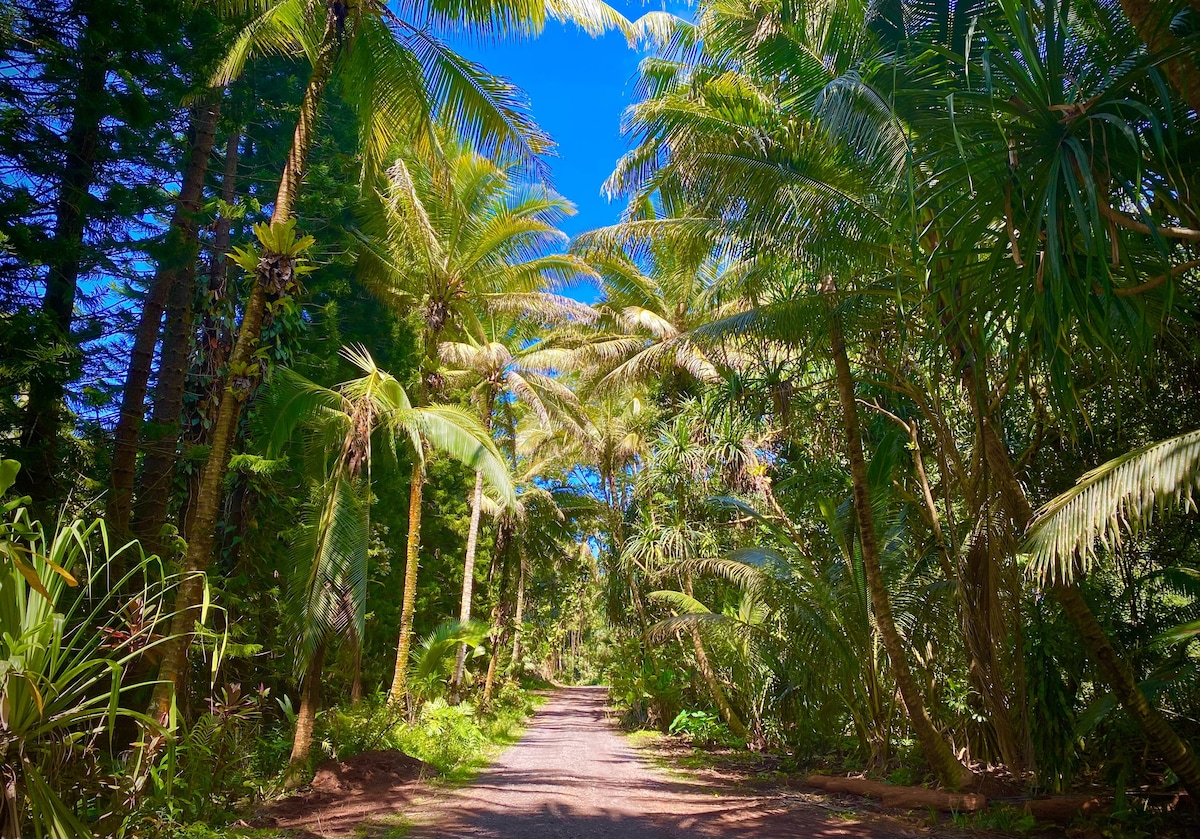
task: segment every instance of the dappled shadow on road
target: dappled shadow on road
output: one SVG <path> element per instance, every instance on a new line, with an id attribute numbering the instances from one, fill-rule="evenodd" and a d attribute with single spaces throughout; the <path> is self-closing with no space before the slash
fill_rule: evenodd
<path id="1" fill-rule="evenodd" d="M 719 800 L 706 807 L 688 807 L 685 813 L 655 812 L 587 811 L 556 803 L 544 804 L 529 811 L 515 810 L 469 809 L 444 811 L 435 825 L 419 828 L 410 835 L 416 839 L 566 839 L 601 837 L 605 839 L 693 839 L 697 837 L 755 837 L 759 839 L 885 839 L 904 836 L 902 832 L 884 833 L 876 826 L 833 818 L 815 818 L 792 812 L 785 808 L 763 807 L 763 802 L 747 799 L 739 801 Z"/>
<path id="2" fill-rule="evenodd" d="M 750 794 L 745 790 L 671 778 L 649 767 L 609 723 L 606 712 L 606 692 L 602 689 L 571 689 L 558 692 L 538 714 L 524 737 L 468 787 L 438 797 L 418 820 L 411 839 L 634 839 L 693 839 L 697 837 L 847 839 L 889 839 L 907 834 L 838 817 L 821 808 L 801 807 L 778 796 Z"/>

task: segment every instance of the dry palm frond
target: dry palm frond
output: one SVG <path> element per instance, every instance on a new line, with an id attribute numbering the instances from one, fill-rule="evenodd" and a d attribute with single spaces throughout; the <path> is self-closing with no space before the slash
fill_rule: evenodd
<path id="1" fill-rule="evenodd" d="M 1152 523 L 1156 513 L 1161 516 L 1174 511 L 1196 511 L 1194 493 L 1200 485 L 1200 429 L 1131 451 L 1085 474 L 1073 488 L 1055 498 L 1040 510 L 1032 523 L 1025 547 L 1031 558 L 1029 569 L 1032 575 L 1049 582 L 1064 582 L 1088 571 L 1095 562 L 1097 541 L 1106 548 L 1120 544 L 1123 530 L 1130 535 L 1136 534 Z"/>

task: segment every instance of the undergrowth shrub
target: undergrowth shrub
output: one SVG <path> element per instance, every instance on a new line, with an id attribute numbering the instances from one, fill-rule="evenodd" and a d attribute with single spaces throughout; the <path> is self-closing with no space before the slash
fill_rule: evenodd
<path id="1" fill-rule="evenodd" d="M 474 707 L 468 703 L 449 705 L 442 698 L 426 703 L 421 709 L 417 723 L 413 727 L 401 726 L 394 731 L 400 749 L 434 766 L 442 773 L 449 773 L 480 757 L 489 743 L 489 738 L 481 728 Z"/>
<path id="2" fill-rule="evenodd" d="M 683 710 L 675 717 L 668 729 L 670 733 L 689 737 L 694 746 L 733 746 L 744 745 L 714 713 L 701 710 Z"/>

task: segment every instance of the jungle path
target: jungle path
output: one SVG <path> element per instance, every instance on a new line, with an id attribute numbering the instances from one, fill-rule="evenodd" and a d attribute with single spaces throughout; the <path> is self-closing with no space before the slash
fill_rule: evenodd
<path id="1" fill-rule="evenodd" d="M 778 791 L 753 790 L 672 777 L 644 761 L 607 719 L 605 688 L 570 688 L 557 691 L 535 715 L 521 740 L 506 751 L 469 786 L 441 793 L 410 810 L 418 821 L 407 835 L 415 839 L 688 839 L 698 837 L 810 837 L 814 839 L 860 839 L 928 835 L 925 831 L 867 816 L 852 819 Z"/>

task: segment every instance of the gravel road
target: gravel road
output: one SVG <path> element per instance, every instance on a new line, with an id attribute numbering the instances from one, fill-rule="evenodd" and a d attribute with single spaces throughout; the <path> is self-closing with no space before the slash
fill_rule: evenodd
<path id="1" fill-rule="evenodd" d="M 839 816 L 827 809 L 801 805 L 780 796 L 768 796 L 677 779 L 647 764 L 614 728 L 605 715 L 606 691 L 602 688 L 572 688 L 559 691 L 536 714 L 522 739 L 468 786 L 442 795 L 418 808 L 416 824 L 409 835 L 415 839 L 601 839 L 694 839 L 698 837 L 804 837 L 808 839 L 876 839 L 920 835 L 891 825 L 870 824 Z"/>

